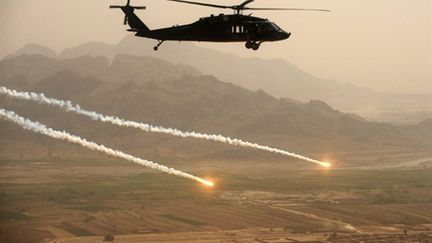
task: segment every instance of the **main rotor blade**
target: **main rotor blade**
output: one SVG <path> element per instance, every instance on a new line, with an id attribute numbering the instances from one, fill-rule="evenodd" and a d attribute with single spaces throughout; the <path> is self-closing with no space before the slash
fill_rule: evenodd
<path id="1" fill-rule="evenodd" d="M 244 8 L 246 5 L 251 3 L 255 1 L 256 0 L 247 0 L 243 2 L 243 3 L 237 6 L 240 8 Z"/>
<path id="2" fill-rule="evenodd" d="M 181 0 L 167 0 L 169 1 L 185 3 L 204 6 L 210 7 L 221 8 L 225 9 L 228 8 L 233 8 L 230 6 L 218 5 L 214 4 L 210 4 L 198 2 L 187 1 Z"/>
<path id="3" fill-rule="evenodd" d="M 169 1 L 178 2 L 196 5 L 211 7 L 227 9 L 244 10 L 279 10 L 300 11 L 322 11 L 329 12 L 332 10 L 322 9 L 313 9 L 293 8 L 254 8 L 244 7 L 248 4 L 253 2 L 255 0 L 247 0 L 242 3 L 243 4 L 231 6 L 221 5 L 212 4 L 197 2 L 182 0 L 166 0 Z"/>
<path id="4" fill-rule="evenodd" d="M 253 8 L 245 7 L 244 10 L 280 10 L 297 11 L 320 11 L 329 12 L 332 10 L 322 9 L 311 9 L 295 8 Z"/>

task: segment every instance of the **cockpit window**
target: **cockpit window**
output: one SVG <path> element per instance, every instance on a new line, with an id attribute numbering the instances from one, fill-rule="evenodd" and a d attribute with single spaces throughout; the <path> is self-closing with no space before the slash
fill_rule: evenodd
<path id="1" fill-rule="evenodd" d="M 274 29 L 274 28 L 271 23 L 267 22 L 269 23 L 263 23 L 263 24 L 262 26 L 264 31 L 273 31 Z"/>
<path id="2" fill-rule="evenodd" d="M 271 23 L 271 24 L 275 30 L 276 29 L 277 31 L 281 31 L 282 29 L 274 23 Z"/>
<path id="3" fill-rule="evenodd" d="M 261 24 L 261 26 L 264 32 L 265 31 L 281 31 L 282 29 L 278 26 L 272 22 L 265 22 Z"/>

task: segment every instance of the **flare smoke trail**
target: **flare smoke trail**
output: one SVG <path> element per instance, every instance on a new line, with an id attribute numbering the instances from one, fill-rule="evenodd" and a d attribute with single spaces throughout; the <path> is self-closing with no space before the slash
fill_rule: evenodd
<path id="1" fill-rule="evenodd" d="M 169 174 L 178 176 L 197 181 L 204 184 L 208 186 L 213 186 L 213 183 L 193 175 L 162 165 L 127 154 L 120 151 L 105 147 L 104 145 L 99 145 L 93 142 L 87 141 L 87 140 L 63 131 L 58 131 L 47 127 L 39 122 L 35 122 L 20 116 L 14 112 L 10 111 L 0 108 L 0 117 L 4 117 L 6 119 L 19 125 L 25 129 L 54 138 L 71 142 L 72 143 L 78 144 L 89 149 L 99 151 L 109 155 L 127 160 L 144 166 L 164 172 Z"/>
<path id="2" fill-rule="evenodd" d="M 17 99 L 34 101 L 40 103 L 59 107 L 67 111 L 71 111 L 91 118 L 91 119 L 109 123 L 120 126 L 137 128 L 147 132 L 161 133 L 168 134 L 180 137 L 190 137 L 225 143 L 237 146 L 253 148 L 274 153 L 292 157 L 306 161 L 318 164 L 325 167 L 330 167 L 330 163 L 320 161 L 280 149 L 262 145 L 220 135 L 212 134 L 205 134 L 192 131 L 193 132 L 187 132 L 172 128 L 166 128 L 159 126 L 155 126 L 145 123 L 126 120 L 113 116 L 109 116 L 83 109 L 78 105 L 74 105 L 71 101 L 67 101 L 46 97 L 43 93 L 25 92 L 21 92 L 0 86 L 0 93 Z"/>

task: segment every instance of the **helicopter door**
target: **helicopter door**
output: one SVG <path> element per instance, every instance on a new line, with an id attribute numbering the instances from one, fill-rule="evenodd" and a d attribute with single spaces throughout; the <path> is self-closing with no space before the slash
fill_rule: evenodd
<path id="1" fill-rule="evenodd" d="M 258 24 L 256 26 L 256 31 L 257 33 L 261 33 L 262 31 L 262 26 Z"/>

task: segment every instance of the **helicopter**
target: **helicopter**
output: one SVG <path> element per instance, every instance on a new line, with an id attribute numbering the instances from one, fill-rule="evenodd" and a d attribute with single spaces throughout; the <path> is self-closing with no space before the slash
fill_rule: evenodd
<path id="1" fill-rule="evenodd" d="M 278 10 L 301 11 L 331 11 L 323 9 L 285 8 L 256 8 L 246 7 L 255 0 L 247 0 L 238 5 L 229 6 L 181 0 L 166 0 L 170 1 L 209 7 L 235 10 L 233 14 L 227 14 L 211 15 L 208 17 L 203 17 L 191 24 L 179 25 L 165 28 L 150 30 L 144 23 L 134 12 L 135 9 L 146 9 L 146 6 L 130 6 L 130 0 L 127 0 L 127 4 L 123 6 L 115 5 L 111 5 L 110 8 L 120 8 L 125 14 L 124 21 L 124 25 L 128 24 L 130 28 L 126 31 L 135 32 L 135 36 L 149 38 L 158 40 L 157 45 L 153 48 L 156 52 L 163 42 L 168 41 L 229 42 L 245 42 L 246 49 L 258 50 L 260 46 L 263 42 L 268 42 L 279 41 L 287 39 L 291 36 L 291 32 L 286 32 L 274 23 L 266 19 L 243 14 L 243 10 Z"/>

